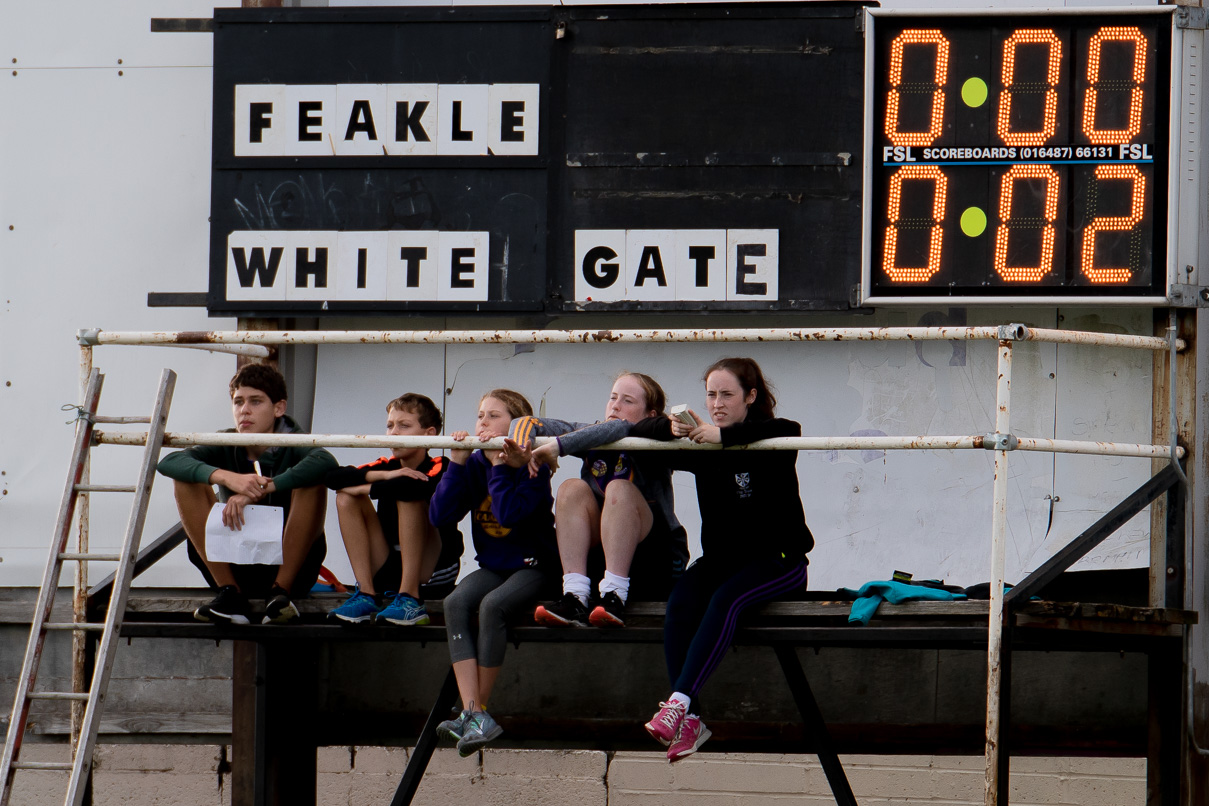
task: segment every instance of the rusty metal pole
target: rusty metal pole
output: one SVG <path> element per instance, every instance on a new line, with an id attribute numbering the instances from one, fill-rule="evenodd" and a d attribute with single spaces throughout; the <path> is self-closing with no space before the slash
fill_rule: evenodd
<path id="1" fill-rule="evenodd" d="M 995 437 L 998 441 L 995 451 L 993 496 L 991 570 L 990 579 L 990 611 L 988 621 L 987 696 L 985 762 L 985 806 L 998 806 L 1000 789 L 1001 717 L 1004 591 L 1008 464 L 1010 428 L 1010 402 L 1012 351 L 1012 341 L 1002 337 L 999 342 L 996 399 Z"/>
<path id="2" fill-rule="evenodd" d="M 89 680 L 87 665 L 88 634 L 81 630 L 74 630 L 72 638 L 72 692 L 83 693 L 88 690 Z M 75 562 L 73 593 L 73 620 L 80 623 L 87 620 L 88 567 L 86 561 Z M 89 493 L 80 492 L 77 499 L 78 525 L 76 551 L 81 554 L 87 553 L 89 544 Z M 79 368 L 80 386 L 80 400 L 82 405 L 89 378 L 93 368 L 93 347 L 81 343 Z M 70 737 L 73 755 L 80 737 L 86 703 L 74 700 L 71 704 Z M 80 484 L 87 485 L 90 480 L 90 452 L 86 451 Z"/>

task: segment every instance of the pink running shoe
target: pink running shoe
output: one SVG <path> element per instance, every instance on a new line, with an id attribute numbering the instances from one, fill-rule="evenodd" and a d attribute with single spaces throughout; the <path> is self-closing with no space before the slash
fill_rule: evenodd
<path id="1" fill-rule="evenodd" d="M 667 755 L 668 761 L 673 762 L 692 754 L 711 736 L 711 732 L 697 716 L 687 715 L 682 720 L 674 742 L 670 745 Z"/>
<path id="2" fill-rule="evenodd" d="M 676 701 L 660 702 L 660 709 L 650 721 L 644 727 L 650 735 L 665 746 L 669 746 L 677 736 L 682 722 L 686 714 L 687 709 L 685 705 Z"/>

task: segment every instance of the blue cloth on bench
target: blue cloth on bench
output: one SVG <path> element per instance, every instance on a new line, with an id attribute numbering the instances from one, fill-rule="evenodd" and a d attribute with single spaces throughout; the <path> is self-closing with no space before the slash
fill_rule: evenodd
<path id="1" fill-rule="evenodd" d="M 964 593 L 955 593 L 941 589 L 892 581 L 873 581 L 865 583 L 859 590 L 844 588 L 840 590 L 856 597 L 850 612 L 849 623 L 867 625 L 883 600 L 894 604 L 910 601 L 926 600 L 939 601 L 955 601 L 968 599 Z"/>

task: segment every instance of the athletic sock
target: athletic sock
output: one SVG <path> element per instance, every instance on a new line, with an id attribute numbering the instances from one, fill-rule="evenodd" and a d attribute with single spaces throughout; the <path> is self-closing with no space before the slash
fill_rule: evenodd
<path id="1" fill-rule="evenodd" d="M 587 606 L 591 590 L 591 585 L 590 580 L 586 575 L 575 573 L 568 573 L 563 575 L 563 592 L 572 594 L 576 596 L 584 606 Z"/>
<path id="2" fill-rule="evenodd" d="M 607 570 L 599 584 L 599 591 L 602 597 L 611 592 L 615 592 L 624 605 L 627 601 L 630 582 L 630 578 L 618 576 Z"/>
<path id="3" fill-rule="evenodd" d="M 688 695 L 675 690 L 669 698 L 668 702 L 677 702 L 683 705 L 687 711 L 691 703 L 691 699 Z"/>

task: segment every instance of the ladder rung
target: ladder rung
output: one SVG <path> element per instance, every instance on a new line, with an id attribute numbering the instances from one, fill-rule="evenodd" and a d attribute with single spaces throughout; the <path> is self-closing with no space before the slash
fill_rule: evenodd
<path id="1" fill-rule="evenodd" d="M 149 424 L 152 419 L 148 416 L 106 416 L 96 415 L 92 421 L 96 423 L 121 424 Z"/>
<path id="2" fill-rule="evenodd" d="M 99 623 L 95 623 L 81 622 L 77 623 L 73 622 L 67 622 L 63 623 L 44 623 L 44 628 L 48 630 L 70 630 L 93 631 L 99 632 L 104 631 L 106 625 Z"/>
<path id="3" fill-rule="evenodd" d="M 63 552 L 58 555 L 60 559 L 65 560 L 121 562 L 122 556 L 118 554 L 77 553 Z"/>
<path id="4" fill-rule="evenodd" d="M 11 766 L 16 769 L 41 770 L 70 771 L 74 768 L 71 762 L 44 762 L 22 761 L 14 761 Z"/>
<path id="5" fill-rule="evenodd" d="M 44 692 L 31 692 L 27 695 L 30 699 L 53 700 L 70 700 L 87 701 L 90 693 L 42 691 Z"/>
<path id="6" fill-rule="evenodd" d="M 131 493 L 136 491 L 136 487 L 131 485 L 90 485 L 78 484 L 73 487 L 78 492 L 118 492 Z"/>

